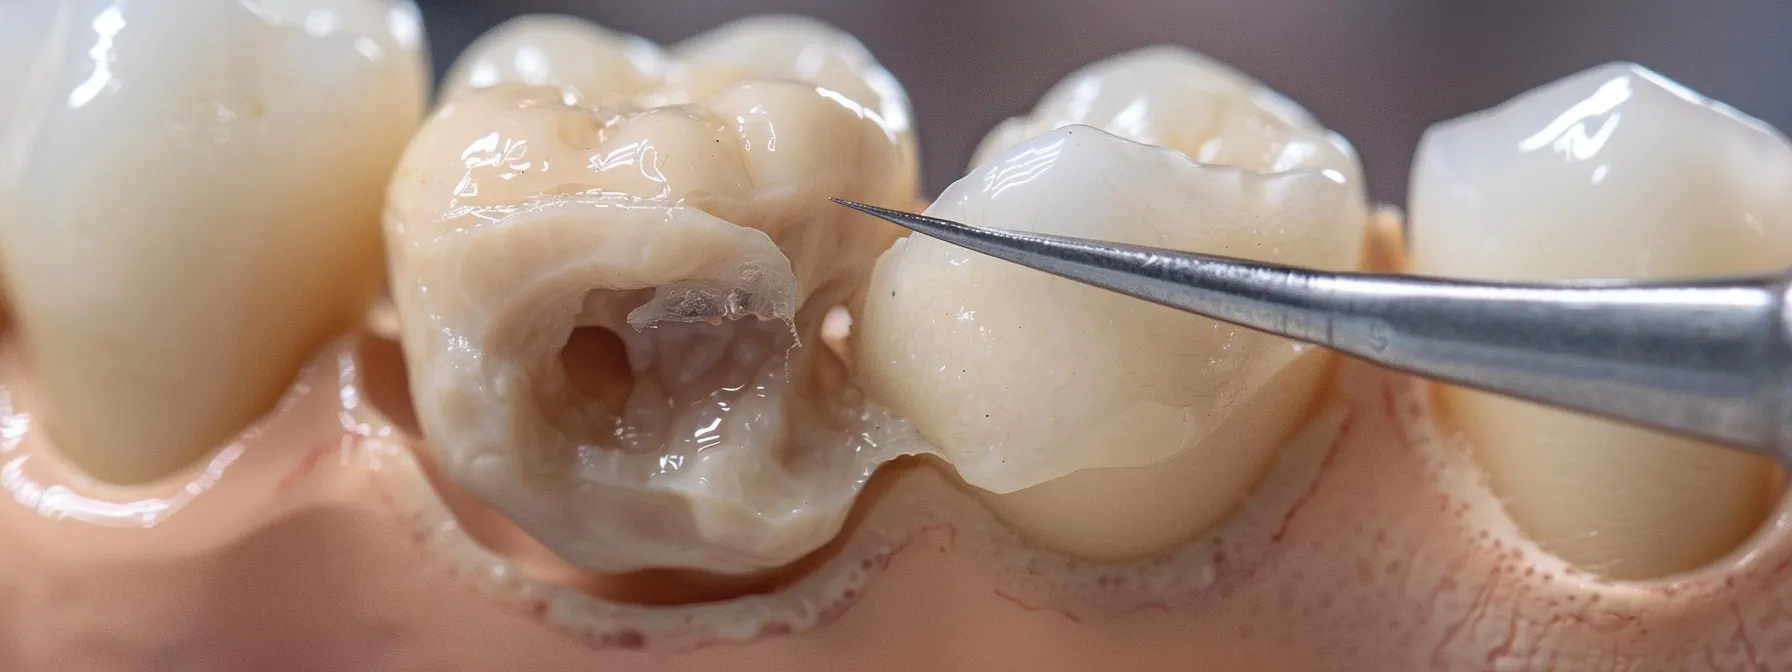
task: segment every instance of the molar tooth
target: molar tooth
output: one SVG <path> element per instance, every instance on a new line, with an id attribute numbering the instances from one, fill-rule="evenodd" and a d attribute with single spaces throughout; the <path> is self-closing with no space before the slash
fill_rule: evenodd
<path id="1" fill-rule="evenodd" d="M 1300 344 L 1113 294 L 1002 262 L 923 237 L 909 237 L 880 257 L 855 334 L 855 360 L 869 392 L 915 423 L 1001 515 L 1042 544 L 1084 556 L 1118 558 L 1153 553 L 1198 533 L 1227 515 L 1254 484 L 1320 389 L 1327 355 Z M 985 162 L 951 187 L 927 211 L 934 216 L 987 225 L 1340 269 L 1357 268 L 1367 214 L 1350 147 L 1246 77 L 1184 50 L 1154 47 L 1087 67 L 1047 94 L 1033 116 L 1005 123 L 984 143 Z M 1209 165 L 1189 160 L 1202 153 L 1237 165 Z M 1167 144 L 1154 148 L 1122 138 Z"/>
<path id="2" fill-rule="evenodd" d="M 707 84 L 699 97 L 675 76 L 641 92 L 577 90 L 504 84 L 463 92 L 443 105 L 413 141 L 392 183 L 387 227 L 395 295 L 420 423 L 447 476 L 493 505 L 572 564 L 600 573 L 672 568 L 748 574 L 794 561 L 834 536 L 869 471 L 917 442 L 904 443 L 903 424 L 840 388 L 839 366 L 818 339 L 824 315 L 861 288 L 872 259 L 894 239 L 891 227 L 867 226 L 825 199 L 832 195 L 902 205 L 913 199 L 914 161 L 900 149 L 910 136 L 849 96 L 779 76 L 776 81 L 723 81 L 754 69 L 743 67 Z M 676 55 L 666 66 L 671 74 L 691 69 Z"/>
<path id="3" fill-rule="evenodd" d="M 24 83 L 0 113 L 0 242 L 7 272 L 6 283 L 48 412 L 48 425 L 69 457 L 100 480 L 132 482 L 156 478 L 190 463 L 272 407 L 314 348 L 361 315 L 380 279 L 379 215 L 383 184 L 421 114 L 426 79 L 420 19 L 410 3 L 369 0 L 274 0 L 252 3 L 194 1 L 130 3 L 73 0 L 16 6 L 28 20 L 0 22 L 0 50 L 21 56 L 3 61 Z"/>
<path id="4" fill-rule="evenodd" d="M 1781 270 L 1792 261 L 1792 145 L 1779 132 L 1635 65 L 1612 63 L 1536 89 L 1493 109 L 1434 126 L 1426 135 L 1415 162 L 1410 199 L 1414 270 L 1430 274 L 1521 280 L 1581 278 L 1676 278 Z M 1513 519 L 1545 548 L 1576 564 L 1619 578 L 1650 578 L 1693 568 L 1726 554 L 1761 523 L 1779 490 L 1781 473 L 1763 458 L 1483 393 L 1443 387 L 1439 393 L 1456 425 L 1466 434 Z"/>

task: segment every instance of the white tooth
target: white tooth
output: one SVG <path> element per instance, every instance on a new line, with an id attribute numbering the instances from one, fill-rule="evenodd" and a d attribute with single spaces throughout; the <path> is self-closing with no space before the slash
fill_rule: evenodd
<path id="1" fill-rule="evenodd" d="M 1030 137 L 1071 124 L 1090 125 L 1133 141 L 1173 148 L 1200 162 L 1236 166 L 1265 173 L 1320 166 L 1338 170 L 1354 181 L 1358 170 L 1353 152 L 1342 139 L 1325 131 L 1307 112 L 1288 99 L 1246 75 L 1192 51 L 1174 46 L 1155 46 L 1112 57 L 1077 70 L 1045 94 L 1030 116 L 1006 120 L 986 137 L 974 155 L 973 166 L 985 164 L 998 153 Z"/>
<path id="2" fill-rule="evenodd" d="M 1297 426 L 1322 383 L 1327 354 L 1281 339 L 1137 301 L 969 253 L 931 239 L 910 237 L 880 258 L 857 326 L 855 361 L 872 395 L 916 423 L 1001 516 L 1042 544 L 1081 556 L 1118 558 L 1152 553 L 1200 532 L 1228 515 L 1269 465 L 1283 437 Z M 1358 164 L 1350 147 L 1286 99 L 1236 71 L 1184 49 L 1154 46 L 1084 67 L 1051 90 L 1031 115 L 1001 124 L 982 144 L 981 165 L 946 191 L 928 212 L 973 223 L 1341 269 L 1358 267 L 1366 217 Z"/>
<path id="3" fill-rule="evenodd" d="M 155 3 L 75 0 L 21 4 L 27 20 L 0 25 L 0 41 L 11 53 L 3 66 L 25 84 L 0 113 L 6 162 L 0 165 L 0 229 L 9 293 L 49 409 L 49 428 L 70 457 L 99 479 L 136 482 L 166 474 L 219 444 L 272 406 L 312 350 L 362 313 L 380 278 L 379 214 L 384 184 L 420 114 L 426 81 L 420 18 L 410 3 L 359 0 L 168 1 Z"/>
<path id="4" fill-rule="evenodd" d="M 590 103 L 561 89 L 504 84 L 459 95 L 439 110 L 414 140 L 393 180 L 387 227 L 395 293 L 420 422 L 448 476 L 489 502 L 573 564 L 602 573 L 669 567 L 742 574 L 790 563 L 832 539 L 869 472 L 901 450 L 901 424 L 839 389 L 840 365 L 819 339 L 825 314 L 863 286 L 865 272 L 895 234 L 827 201 L 828 195 L 900 205 L 912 200 L 913 162 L 899 149 L 907 134 L 889 127 L 879 114 L 838 93 L 791 81 L 735 81 L 686 106 L 645 107 L 683 91 L 677 81 L 632 96 L 592 91 Z"/>
<path id="5" fill-rule="evenodd" d="M 1042 543 L 1082 556 L 1125 557 L 1153 552 L 1198 532 L 1226 515 L 1255 482 L 1320 385 L 1325 355 L 1306 346 L 1117 295 L 998 261 L 928 238 L 909 237 L 879 259 L 856 335 L 856 361 L 869 392 L 912 421 L 941 449 L 967 483 L 989 491 L 996 510 Z M 1337 170 L 1311 169 L 1268 174 L 1198 163 L 1173 150 L 1132 143 L 1087 126 L 1068 126 L 1011 147 L 949 188 L 927 213 L 974 224 L 1262 259 L 1323 268 L 1355 268 L 1365 223 L 1362 191 Z"/>
<path id="6" fill-rule="evenodd" d="M 689 76 L 690 71 L 711 68 L 746 71 L 755 77 L 793 79 L 830 89 L 877 113 L 887 127 L 899 134 L 910 134 L 912 126 L 908 100 L 900 85 L 855 38 L 816 20 L 791 16 L 759 16 L 736 21 L 675 45 L 671 50 Z"/>
<path id="7" fill-rule="evenodd" d="M 512 19 L 484 34 L 462 53 L 444 79 L 441 100 L 449 100 L 467 89 L 487 87 L 506 82 L 545 86 L 566 86 L 592 96 L 605 94 L 634 95 L 653 89 L 664 74 L 665 54 L 658 46 L 637 36 L 615 33 L 578 18 L 554 15 L 527 15 Z"/>
<path id="8" fill-rule="evenodd" d="M 909 100 L 898 82 L 856 38 L 817 20 L 804 17 L 771 15 L 740 19 L 674 45 L 671 49 L 676 64 L 668 72 L 667 92 L 651 102 L 657 104 L 673 104 L 706 98 L 735 80 L 756 78 L 789 79 L 813 84 L 839 94 L 875 113 L 886 127 L 897 135 L 905 163 L 919 163 Z M 901 185 L 904 191 L 916 191 L 916 183 Z"/>
<path id="9" fill-rule="evenodd" d="M 1792 262 L 1792 147 L 1784 135 L 1636 65 L 1614 64 L 1592 69 L 1535 90 L 1494 109 L 1434 126 L 1426 135 L 1416 159 L 1410 196 L 1413 266 L 1429 274 L 1522 280 L 1581 278 L 1664 278 L 1778 271 Z M 1451 416 L 1471 441 L 1512 517 L 1538 542 L 1571 562 L 1621 578 L 1653 577 L 1693 568 L 1730 551 L 1761 523 L 1778 491 L 1780 474 L 1766 459 L 1476 392 L 1445 388 L 1441 393 Z"/>

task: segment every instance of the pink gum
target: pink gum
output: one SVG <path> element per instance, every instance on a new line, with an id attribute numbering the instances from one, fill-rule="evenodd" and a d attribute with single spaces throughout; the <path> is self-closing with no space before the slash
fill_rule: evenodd
<path id="1" fill-rule="evenodd" d="M 1341 364 L 1332 398 L 1235 518 L 1172 554 L 1132 563 L 1093 565 L 1029 550 L 933 469 L 899 469 L 832 560 L 780 596 L 756 596 L 690 608 L 618 605 L 556 586 L 474 546 L 447 515 L 408 449 L 359 408 L 342 409 L 335 365 L 355 362 L 327 357 L 304 380 L 314 387 L 245 438 L 211 483 L 202 465 L 171 485 L 114 489 L 81 482 L 30 428 L 28 392 L 15 366 L 3 370 L 12 409 L 0 415 L 0 482 L 11 495 L 0 503 L 0 671 L 252 670 L 1053 670 L 1792 669 L 1792 551 L 1784 508 L 1742 549 L 1702 571 L 1662 582 L 1613 583 L 1573 570 L 1525 541 L 1503 514 L 1463 450 L 1434 431 L 1423 384 L 1354 362 Z"/>

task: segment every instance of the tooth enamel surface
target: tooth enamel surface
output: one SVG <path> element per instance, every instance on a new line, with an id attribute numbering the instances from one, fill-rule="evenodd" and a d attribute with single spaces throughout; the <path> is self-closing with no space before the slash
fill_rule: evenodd
<path id="1" fill-rule="evenodd" d="M 1634 65 L 1616 64 L 1592 69 L 1532 91 L 1499 107 L 1432 127 L 1417 156 L 1409 202 L 1415 270 L 1428 274 L 1522 280 L 1581 278 L 1673 278 L 1778 271 L 1792 262 L 1792 146 L 1775 130 Z M 1763 458 L 1485 394 L 1446 387 L 1439 394 L 1485 467 L 1513 519 L 1545 548 L 1574 563 L 1619 578 L 1650 578 L 1697 567 L 1730 551 L 1759 525 L 1779 492 L 1780 472 Z"/>
<path id="2" fill-rule="evenodd" d="M 447 475 L 499 509 L 571 563 L 600 573 L 666 567 L 742 574 L 789 563 L 832 538 L 869 472 L 898 453 L 904 426 L 841 386 L 845 371 L 819 338 L 825 315 L 862 290 L 866 269 L 897 234 L 892 227 L 869 225 L 825 199 L 832 195 L 892 204 L 912 202 L 915 166 L 901 148 L 907 134 L 890 128 L 877 113 L 832 90 L 783 79 L 736 81 L 689 105 L 648 106 L 684 92 L 675 84 L 633 95 L 505 84 L 462 92 L 438 111 L 413 142 L 392 183 L 388 227 L 395 291 L 420 422 Z"/>
<path id="3" fill-rule="evenodd" d="M 1230 512 L 1265 469 L 1281 439 L 1298 424 L 1323 377 L 1325 354 L 1291 342 L 1123 297 L 971 253 L 926 237 L 908 237 L 879 259 L 856 335 L 855 358 L 868 392 L 916 425 L 947 457 L 967 483 L 987 491 L 994 509 L 1041 544 L 1088 557 L 1131 557 L 1162 549 L 1201 531 Z M 1357 266 L 1366 217 L 1354 156 L 1345 145 L 1242 76 L 1186 51 L 1156 47 L 1086 68 L 1049 93 L 1033 117 L 1007 123 L 983 145 L 990 158 L 938 198 L 928 214 L 978 224 L 1339 269 Z M 1188 158 L 1203 146 L 1240 166 L 1202 164 Z M 1094 123 L 1168 148 L 1141 144 L 1078 123 Z"/>
<path id="4" fill-rule="evenodd" d="M 420 20 L 412 4 L 371 0 L 283 0 L 253 3 L 219 2 L 124 3 L 87 1 L 20 4 L 0 27 L 0 42 L 20 82 L 0 98 L 0 242 L 7 271 L 6 291 L 26 342 L 57 444 L 91 476 L 131 483 L 163 476 L 217 446 L 272 407 L 314 349 L 362 313 L 381 276 L 379 216 L 384 185 L 420 115 L 427 85 Z"/>
<path id="5" fill-rule="evenodd" d="M 765 16 L 743 19 L 675 45 L 671 51 L 677 63 L 671 74 L 676 84 L 680 78 L 716 80 L 717 76 L 701 74 L 707 71 L 747 71 L 759 77 L 793 79 L 832 90 L 876 112 L 886 126 L 906 140 L 911 134 L 911 117 L 907 96 L 898 83 L 858 41 L 820 22 L 806 18 L 791 16 Z"/>
<path id="6" fill-rule="evenodd" d="M 1301 107 L 1239 71 L 1181 47 L 1153 46 L 1106 59 L 1076 71 L 1046 93 L 1030 115 L 1007 120 L 987 135 L 974 156 L 973 165 L 986 164 L 994 155 L 1026 139 L 1071 124 L 1090 125 L 1133 141 L 1174 148 L 1199 162 L 1237 166 L 1259 172 L 1275 172 L 1300 168 L 1323 167 L 1338 170 L 1354 181 L 1359 171 L 1353 151 L 1343 139 L 1325 130 Z"/>
<path id="7" fill-rule="evenodd" d="M 821 87 L 873 112 L 898 141 L 905 163 L 918 163 L 909 102 L 901 86 L 856 39 L 819 21 L 795 16 L 757 16 L 734 21 L 665 49 L 636 36 L 616 33 L 572 16 L 534 15 L 511 19 L 475 41 L 449 71 L 442 98 L 447 101 L 467 90 L 508 83 L 567 87 L 580 93 L 593 106 L 613 102 L 648 108 L 704 102 L 744 79 L 781 79 L 798 81 Z M 918 175 L 908 170 L 903 188 L 913 192 Z"/>
<path id="8" fill-rule="evenodd" d="M 441 98 L 447 101 L 466 89 L 487 87 L 506 82 L 543 86 L 567 86 L 583 91 L 633 95 L 654 89 L 666 66 L 663 49 L 640 37 L 612 32 L 581 19 L 554 15 L 526 15 L 509 21 L 487 32 L 467 48 L 444 79 Z"/>

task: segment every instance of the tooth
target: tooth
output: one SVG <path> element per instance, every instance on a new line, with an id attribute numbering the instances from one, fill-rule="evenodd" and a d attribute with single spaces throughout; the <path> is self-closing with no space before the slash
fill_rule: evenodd
<path id="1" fill-rule="evenodd" d="M 742 574 L 786 564 L 821 546 L 838 531 L 863 479 L 901 447 L 898 422 L 858 404 L 838 386 L 840 364 L 820 341 L 824 315 L 860 290 L 872 261 L 895 237 L 889 227 L 868 226 L 826 200 L 829 195 L 902 205 L 912 201 L 913 161 L 900 150 L 906 134 L 888 126 L 881 115 L 836 92 L 781 80 L 736 82 L 688 105 L 644 107 L 682 92 L 674 82 L 634 95 L 503 84 L 461 93 L 440 109 L 413 141 L 393 181 L 387 226 L 395 292 L 420 422 L 445 472 L 574 564 L 599 573 L 670 567 Z"/>
<path id="2" fill-rule="evenodd" d="M 791 16 L 761 16 L 738 20 L 673 46 L 672 52 L 682 66 L 674 68 L 673 77 L 701 77 L 701 72 L 711 69 L 746 71 L 758 77 L 789 79 L 811 83 L 832 90 L 877 113 L 887 127 L 900 135 L 909 136 L 913 130 L 907 97 L 900 85 L 856 39 L 816 20 Z"/>
<path id="3" fill-rule="evenodd" d="M 1792 262 L 1792 148 L 1777 131 L 1633 64 L 1613 64 L 1592 69 L 1519 96 L 1497 108 L 1434 126 L 1417 154 L 1410 197 L 1414 267 L 1430 274 L 1522 280 L 1581 278 L 1667 278 L 1778 271 Z M 1620 578 L 1651 578 L 1697 567 L 1732 550 L 1762 522 L 1779 490 L 1780 472 L 1765 459 L 1491 395 L 1447 388 L 1439 391 L 1454 421 L 1470 441 L 1513 519 L 1542 546 L 1574 564 Z"/>
<path id="4" fill-rule="evenodd" d="M 1301 167 L 1324 166 L 1344 171 L 1354 180 L 1358 171 L 1352 151 L 1342 139 L 1325 133 L 1311 115 L 1287 98 L 1238 71 L 1195 52 L 1172 46 L 1153 46 L 1106 59 L 1073 73 L 1046 93 L 1030 116 L 1008 119 L 988 134 L 974 155 L 973 166 L 985 164 L 999 152 L 1047 131 L 1072 124 L 1089 125 L 1133 141 L 1175 148 L 1198 162 L 1238 166 L 1264 172 L 1285 171 Z"/>
<path id="5" fill-rule="evenodd" d="M 792 16 L 759 16 L 737 20 L 665 49 L 639 37 L 613 32 L 579 18 L 553 15 L 529 15 L 510 20 L 476 40 L 449 71 L 442 98 L 446 101 L 466 90 L 506 83 L 569 87 L 594 104 L 624 100 L 643 108 L 702 102 L 740 81 L 754 79 L 788 79 L 820 86 L 874 112 L 898 140 L 906 163 L 919 163 L 908 98 L 896 79 L 853 37 L 814 19 Z M 902 187 L 913 192 L 915 184 Z"/>
<path id="6" fill-rule="evenodd" d="M 931 239 L 910 236 L 879 259 L 856 336 L 855 361 L 869 393 L 920 427 L 969 484 L 986 491 L 995 510 L 1040 543 L 1085 557 L 1132 557 L 1162 549 L 1197 533 L 1228 514 L 1268 465 L 1279 442 L 1299 422 L 1320 384 L 1327 357 L 1313 348 L 1105 292 L 961 250 Z M 1007 123 L 984 144 L 995 155 L 947 190 L 927 212 L 971 223 L 1340 269 L 1357 267 L 1367 215 L 1354 157 L 1346 144 L 1287 110 L 1260 86 L 1187 51 L 1158 47 L 1090 66 L 1048 93 L 1033 117 Z M 1235 167 L 1192 162 L 1189 153 L 1235 161 Z M 1136 144 L 1083 123 L 1175 148 Z"/>
<path id="7" fill-rule="evenodd" d="M 468 89 L 487 87 L 506 82 L 543 86 L 566 86 L 591 95 L 601 94 L 634 95 L 652 90 L 663 76 L 666 55 L 657 45 L 636 36 L 615 33 L 578 18 L 554 15 L 526 15 L 510 20 L 484 34 L 466 49 L 444 79 L 442 100 L 449 100 Z"/>
<path id="8" fill-rule="evenodd" d="M 383 186 L 420 114 L 426 81 L 420 20 L 412 4 L 367 0 L 284 0 L 258 2 L 24 3 L 16 9 L 36 17 L 0 27 L 0 40 L 24 57 L 6 62 L 24 84 L 5 103 L 0 180 L 0 238 L 8 293 L 49 411 L 48 426 L 68 456 L 93 477 L 134 483 L 167 474 L 212 449 L 272 407 L 312 351 L 362 313 L 381 276 L 379 215 Z"/>

